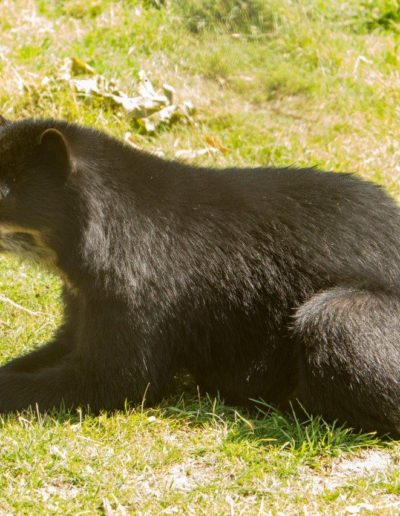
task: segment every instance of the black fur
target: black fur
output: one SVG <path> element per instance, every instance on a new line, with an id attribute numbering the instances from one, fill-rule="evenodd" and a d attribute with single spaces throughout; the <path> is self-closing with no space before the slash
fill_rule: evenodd
<path id="1" fill-rule="evenodd" d="M 400 433 L 400 211 L 394 202 L 379 187 L 349 175 L 310 170 L 268 168 L 215 170 L 166 161 L 134 149 L 99 132 L 55 120 L 26 120 L 13 123 L 4 121 L 0 131 L 0 248 L 37 258 L 59 273 L 64 281 L 65 321 L 50 343 L 0 368 L 0 412 L 22 409 L 37 403 L 42 410 L 56 406 L 90 406 L 93 411 L 123 407 L 125 401 L 154 403 L 161 399 L 173 374 L 183 368 L 192 373 L 199 385 L 212 394 L 219 392 L 230 403 L 247 403 L 250 398 L 259 398 L 284 407 L 290 399 L 298 398 L 308 411 L 367 430 Z"/>

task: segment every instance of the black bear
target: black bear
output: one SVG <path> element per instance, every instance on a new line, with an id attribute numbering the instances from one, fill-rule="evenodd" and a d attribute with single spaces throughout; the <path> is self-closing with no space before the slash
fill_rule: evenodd
<path id="1" fill-rule="evenodd" d="M 205 392 L 220 394 L 229 403 L 242 404 L 259 397 L 280 407 L 297 398 L 309 412 L 365 430 L 400 434 L 400 209 L 379 187 L 350 175 L 306 169 L 285 168 L 223 169 L 198 168 L 146 154 L 95 130 L 56 120 L 26 120 L 10 122 L 2 118 L 0 132 L 0 249 L 40 260 L 64 280 L 65 318 L 52 341 L 0 368 L 0 412 L 19 410 L 37 404 L 41 411 L 61 405 L 89 407 L 94 411 L 123 408 L 125 401 L 154 403 L 161 399 L 172 376 L 181 369 L 189 371 Z"/>

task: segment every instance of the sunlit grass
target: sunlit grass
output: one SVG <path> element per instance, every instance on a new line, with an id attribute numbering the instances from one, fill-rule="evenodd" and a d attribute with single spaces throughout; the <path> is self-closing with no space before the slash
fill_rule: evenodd
<path id="1" fill-rule="evenodd" d="M 0 104 L 2 114 L 11 118 L 48 116 L 64 118 L 106 130 L 121 139 L 129 131 L 136 145 L 174 157 L 178 150 L 204 149 L 213 137 L 225 151 L 201 156 L 195 162 L 217 166 L 274 164 L 278 165 L 316 165 L 326 169 L 352 171 L 385 186 L 399 198 L 400 125 L 399 16 L 398 3 L 390 0 L 336 1 L 247 0 L 127 1 L 95 0 L 5 0 L 0 3 Z M 93 417 L 59 412 L 44 416 L 32 412 L 0 420 L 0 511 L 6 513 L 127 514 L 257 514 L 338 513 L 362 511 L 366 504 L 380 513 L 396 514 L 399 491 L 399 445 L 307 416 L 299 407 L 285 415 L 260 401 L 251 412 L 197 394 L 196 387 L 178 378 L 169 399 L 153 409 L 132 408 L 112 415 Z M 0 261 L 0 359 L 4 361 L 48 340 L 61 318 L 59 280 L 34 266 L 1 256 Z M 139 70 L 144 69 L 157 89 L 167 82 L 176 88 L 177 100 L 190 99 L 197 110 L 191 123 L 177 123 L 148 136 L 125 115 L 99 101 L 79 98 L 66 83 L 57 80 L 64 58 L 74 56 L 84 60 L 109 79 L 115 77 L 124 92 L 136 85 Z"/>

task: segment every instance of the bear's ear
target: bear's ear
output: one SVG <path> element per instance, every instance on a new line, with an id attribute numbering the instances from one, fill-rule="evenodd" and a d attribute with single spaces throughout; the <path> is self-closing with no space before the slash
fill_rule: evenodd
<path id="1" fill-rule="evenodd" d="M 41 164 L 45 165 L 53 170 L 53 172 L 65 179 L 73 172 L 73 167 L 68 143 L 64 135 L 57 128 L 48 128 L 40 135 L 39 142 L 39 152 Z"/>
<path id="2" fill-rule="evenodd" d="M 0 127 L 2 127 L 10 124 L 11 122 L 5 118 L 1 115 L 0 116 Z"/>

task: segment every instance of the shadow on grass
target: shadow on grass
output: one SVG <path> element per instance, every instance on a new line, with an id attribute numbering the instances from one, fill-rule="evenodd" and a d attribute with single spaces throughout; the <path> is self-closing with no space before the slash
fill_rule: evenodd
<path id="1" fill-rule="evenodd" d="M 193 425 L 225 425 L 226 435 L 224 439 L 225 443 L 238 443 L 246 441 L 257 447 L 271 447 L 281 450 L 299 454 L 308 459 L 319 456 L 335 456 L 345 452 L 354 452 L 361 448 L 387 445 L 391 440 L 385 436 L 378 436 L 374 433 L 357 432 L 343 425 L 329 424 L 320 417 L 308 415 L 299 404 L 287 412 L 282 412 L 271 406 L 262 400 L 255 400 L 254 408 L 250 410 L 228 406 L 218 399 L 205 397 L 199 398 L 189 398 L 182 396 L 175 404 L 166 406 L 163 412 L 164 416 L 183 419 Z"/>
<path id="2" fill-rule="evenodd" d="M 392 442 L 390 438 L 372 433 L 357 432 L 343 425 L 329 424 L 320 417 L 309 415 L 298 403 L 286 412 L 282 412 L 262 400 L 254 400 L 252 408 L 240 408 L 225 404 L 223 400 L 206 395 L 202 396 L 189 376 L 183 375 L 175 379 L 171 388 L 171 395 L 155 407 L 148 408 L 141 405 L 134 407 L 126 405 L 125 410 L 103 413 L 98 416 L 79 410 L 71 411 L 63 409 L 50 411 L 44 414 L 31 409 L 22 413 L 0 417 L 0 428 L 4 427 L 11 420 L 23 426 L 41 425 L 45 426 L 95 424 L 102 418 L 141 416 L 148 421 L 154 416 L 159 419 L 172 420 L 177 424 L 187 427 L 215 426 L 223 430 L 223 445 L 246 443 L 255 448 L 269 448 L 285 453 L 294 454 L 310 465 L 316 458 L 337 456 L 342 453 L 355 452 L 363 448 L 388 446 Z M 182 393 L 178 398 L 175 393 Z"/>
<path id="3" fill-rule="evenodd" d="M 179 398 L 169 398 L 162 403 L 159 408 L 163 417 L 184 421 L 186 425 L 222 425 L 225 431 L 224 443 L 240 443 L 245 441 L 255 447 L 267 447 L 295 454 L 309 462 L 315 457 L 328 456 L 336 456 L 345 452 L 355 452 L 362 448 L 388 446 L 392 440 L 387 436 L 378 436 L 374 433 L 364 433 L 336 423 L 330 424 L 321 417 L 309 415 L 298 402 L 292 405 L 288 411 L 284 412 L 279 410 L 262 400 L 254 400 L 254 405 L 250 408 L 234 407 L 226 404 L 220 399 L 201 395 L 189 378 L 180 378 L 181 384 L 179 392 L 184 392 Z"/>

